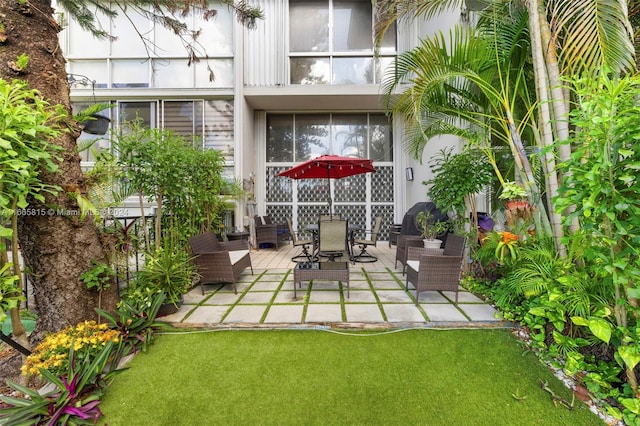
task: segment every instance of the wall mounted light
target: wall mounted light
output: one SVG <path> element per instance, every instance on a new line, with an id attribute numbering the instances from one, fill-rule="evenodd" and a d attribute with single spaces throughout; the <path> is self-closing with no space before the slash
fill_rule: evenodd
<path id="1" fill-rule="evenodd" d="M 408 181 L 412 181 L 414 180 L 414 176 L 412 167 L 409 167 L 405 169 L 406 175 L 406 180 Z"/>

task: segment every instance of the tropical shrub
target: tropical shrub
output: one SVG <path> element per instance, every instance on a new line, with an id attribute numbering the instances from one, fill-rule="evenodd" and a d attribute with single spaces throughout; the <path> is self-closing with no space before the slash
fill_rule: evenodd
<path id="1" fill-rule="evenodd" d="M 4 238 L 12 240 L 12 266 L 10 272 L 3 268 L 0 299 L 4 299 L 13 306 L 8 307 L 13 317 L 12 330 L 15 340 L 28 344 L 18 313 L 18 305 L 14 303 L 13 295 L 21 293 L 21 265 L 18 254 L 18 214 L 35 215 L 45 215 L 45 209 L 28 208 L 34 201 L 43 203 L 45 193 L 56 193 L 61 188 L 43 183 L 41 176 L 42 172 L 55 173 L 58 169 L 57 162 L 61 160 L 60 153 L 62 148 L 49 141 L 60 135 L 66 115 L 61 105 L 52 106 L 35 90 L 30 89 L 25 81 L 14 80 L 10 82 L 0 78 L 0 158 L 0 259 L 8 259 Z M 0 308 L 0 317 L 6 311 Z M 14 281 L 10 276 L 18 277 Z M 9 285 L 12 279 L 14 286 Z"/>
<path id="2" fill-rule="evenodd" d="M 504 263 L 499 263 L 501 275 L 495 280 L 485 280 L 477 278 L 467 278 L 464 283 L 466 287 L 494 302 L 505 319 L 519 323 L 527 330 L 530 337 L 530 344 L 542 358 L 547 360 L 571 376 L 579 379 L 596 398 L 609 401 L 608 412 L 618 418 L 624 418 L 628 424 L 636 424 L 637 397 L 623 379 L 625 362 L 618 346 L 628 337 L 625 333 L 638 333 L 635 321 L 628 327 L 615 327 L 614 308 L 616 296 L 612 287 L 604 285 L 588 256 L 592 244 L 591 233 L 583 232 L 571 235 L 567 258 L 559 256 L 551 239 L 530 238 L 519 243 L 516 261 L 507 256 Z M 501 238 L 488 238 L 475 255 L 485 266 L 497 261 L 498 255 L 496 251 Z M 635 356 L 632 348 L 623 354 L 632 362 Z"/>
<path id="3" fill-rule="evenodd" d="M 145 254 L 145 264 L 125 291 L 125 297 L 131 298 L 137 293 L 144 298 L 158 294 L 165 294 L 166 302 L 176 305 L 181 301 L 182 297 L 193 284 L 196 273 L 192 259 L 183 248 L 176 247 L 169 238 L 166 238 L 162 247 Z"/>
<path id="4" fill-rule="evenodd" d="M 167 129 L 151 129 L 143 127 L 141 121 L 128 122 L 126 130 L 117 135 L 113 145 L 119 162 L 119 167 L 132 188 L 139 196 L 156 205 L 156 215 L 154 227 L 155 237 L 155 248 L 159 250 L 163 236 L 170 232 L 177 237 L 177 244 L 186 244 L 188 237 L 205 231 L 214 230 L 221 221 L 221 213 L 229 207 L 227 200 L 221 195 L 228 190 L 229 183 L 222 177 L 224 166 L 224 158 L 219 151 L 210 149 L 200 149 L 174 132 Z M 151 249 L 150 241 L 146 241 L 146 249 Z"/>
<path id="5" fill-rule="evenodd" d="M 98 309 L 99 314 L 107 320 L 110 328 L 119 331 L 124 345 L 123 355 L 127 354 L 130 350 L 134 352 L 138 350 L 146 351 L 152 340 L 155 332 L 160 329 L 170 328 L 169 324 L 156 321 L 156 317 L 160 306 L 164 303 L 166 296 L 164 293 L 151 292 L 145 293 L 141 291 L 138 293 L 128 293 L 129 297 L 124 297 L 119 303 L 116 311 L 114 315 Z"/>
<path id="6" fill-rule="evenodd" d="M 573 319 L 574 324 L 590 331 L 596 339 L 615 348 L 615 361 L 625 370 L 622 392 L 619 398 L 622 407 L 620 411 L 625 420 L 640 423 L 640 391 L 638 387 L 640 358 L 640 336 L 638 320 L 640 316 L 640 255 L 640 200 L 637 195 L 640 191 L 640 152 L 637 142 L 640 138 L 640 107 L 637 102 L 640 91 L 640 76 L 610 77 L 604 69 L 597 78 L 587 78 L 573 81 L 577 106 L 572 112 L 571 122 L 579 128 L 567 142 L 575 147 L 571 158 L 562 165 L 563 172 L 569 172 L 555 202 L 559 210 L 572 208 L 567 220 L 577 218 L 589 241 L 584 247 L 585 267 L 595 280 L 612 295 L 610 309 Z"/>
<path id="7" fill-rule="evenodd" d="M 463 152 L 453 154 L 452 148 L 440 150 L 429 162 L 434 177 L 422 183 L 428 187 L 428 195 L 440 211 L 453 213 L 455 217 L 453 222 L 456 232 L 464 232 L 464 225 L 469 221 L 467 211 L 471 212 L 471 226 L 472 231 L 477 225 L 477 213 L 475 209 L 475 195 L 491 184 L 496 178 L 492 166 L 484 153 L 468 146 Z"/>
<path id="8" fill-rule="evenodd" d="M 0 396 L 0 400 L 9 405 L 0 412 L 0 424 L 5 426 L 46 424 L 51 425 L 82 425 L 95 424 L 102 415 L 99 406 L 101 397 L 115 375 L 121 371 L 115 368 L 117 360 L 112 356 L 119 344 L 113 340 L 109 340 L 92 352 L 92 356 L 84 356 L 75 351 L 73 345 L 69 346 L 65 354 L 66 366 L 59 374 L 54 374 L 49 368 L 41 368 L 39 373 L 45 380 L 54 385 L 54 390 L 41 394 L 36 390 L 8 381 L 8 385 L 27 396 L 24 399 L 4 396 Z"/>

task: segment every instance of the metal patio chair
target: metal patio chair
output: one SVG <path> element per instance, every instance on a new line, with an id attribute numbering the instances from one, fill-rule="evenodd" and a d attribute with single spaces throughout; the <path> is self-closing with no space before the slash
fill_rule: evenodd
<path id="1" fill-rule="evenodd" d="M 346 220 L 332 220 L 328 221 L 319 221 L 318 242 L 318 256 L 327 257 L 329 261 L 333 261 L 337 258 L 343 257 L 348 250 L 347 242 L 348 232 L 348 224 Z"/>
<path id="2" fill-rule="evenodd" d="M 302 247 L 302 252 L 294 256 L 290 259 L 294 262 L 306 261 L 311 262 L 314 258 L 310 252 L 309 254 L 309 245 L 313 246 L 313 241 L 311 238 L 307 239 L 300 239 L 299 234 L 293 227 L 291 218 L 287 218 L 286 220 L 289 228 L 289 232 L 291 236 L 294 247 Z"/>
<path id="3" fill-rule="evenodd" d="M 353 248 L 358 245 L 360 249 L 360 253 L 356 255 L 354 254 L 351 260 L 354 262 L 373 262 L 377 261 L 377 257 L 374 256 L 367 252 L 367 247 L 371 246 L 375 247 L 376 245 L 381 226 L 382 220 L 382 216 L 376 216 L 373 229 L 364 233 L 369 233 L 369 239 L 353 239 L 351 242 L 351 249 L 352 253 L 355 253 Z"/>

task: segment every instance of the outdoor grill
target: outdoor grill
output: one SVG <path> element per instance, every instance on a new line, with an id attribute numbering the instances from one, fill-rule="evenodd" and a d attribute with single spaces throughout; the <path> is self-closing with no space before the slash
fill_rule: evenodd
<path id="1" fill-rule="evenodd" d="M 433 202 L 418 202 L 411 207 L 404 215 L 400 232 L 401 235 L 413 235 L 417 236 L 421 235 L 420 229 L 419 229 L 416 218 L 421 211 L 430 212 L 436 221 L 444 221 L 448 219 L 447 215 L 438 210 Z"/>

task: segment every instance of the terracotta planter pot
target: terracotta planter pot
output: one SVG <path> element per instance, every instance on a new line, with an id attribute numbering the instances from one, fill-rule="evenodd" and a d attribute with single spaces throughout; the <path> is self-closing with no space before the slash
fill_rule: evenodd
<path id="1" fill-rule="evenodd" d="M 524 210 L 529 209 L 530 205 L 528 200 L 520 200 L 512 199 L 514 200 L 509 200 L 505 201 L 505 207 L 509 210 Z"/>

